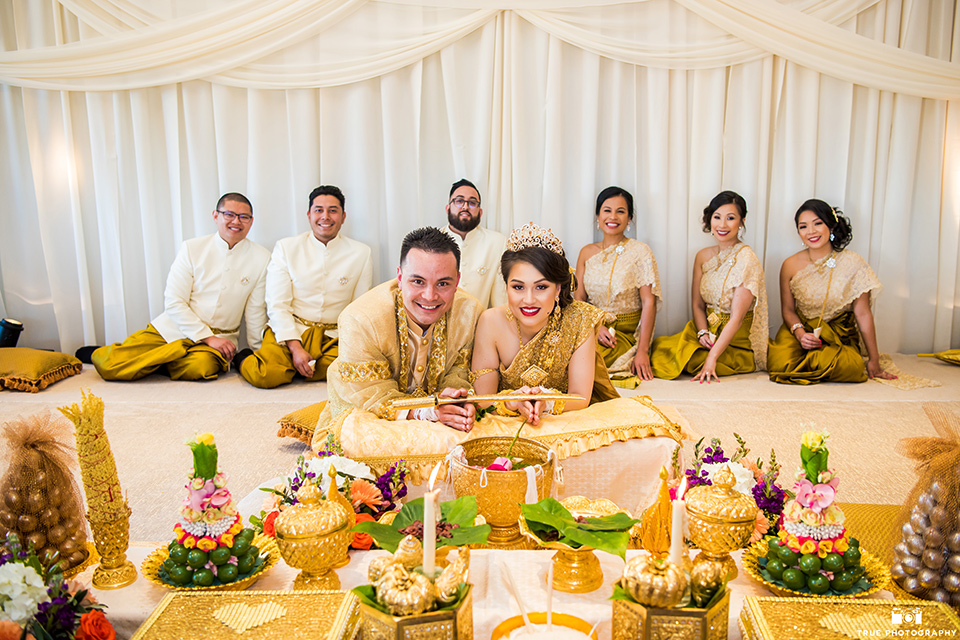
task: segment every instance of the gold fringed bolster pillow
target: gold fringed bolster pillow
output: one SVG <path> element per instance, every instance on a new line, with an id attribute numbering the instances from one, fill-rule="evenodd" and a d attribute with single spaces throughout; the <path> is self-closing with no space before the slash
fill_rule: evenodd
<path id="1" fill-rule="evenodd" d="M 277 437 L 290 437 L 303 441 L 307 446 L 311 444 L 316 425 L 320 414 L 325 404 L 325 400 L 321 402 L 299 409 L 281 418 L 278 422 L 280 426 L 277 433 Z"/>
<path id="2" fill-rule="evenodd" d="M 60 380 L 82 372 L 83 365 L 80 360 L 68 354 L 20 347 L 0 348 L 0 388 L 35 393 Z"/>

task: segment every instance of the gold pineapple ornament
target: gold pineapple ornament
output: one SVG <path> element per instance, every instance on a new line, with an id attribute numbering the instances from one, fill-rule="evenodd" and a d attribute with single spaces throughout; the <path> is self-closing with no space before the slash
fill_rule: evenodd
<path id="1" fill-rule="evenodd" d="M 87 518 L 92 530 L 96 548 L 100 556 L 100 563 L 93 572 L 92 585 L 99 589 L 117 589 L 133 583 L 137 577 L 136 568 L 126 557 L 129 540 L 129 518 L 131 511 L 122 493 L 117 474 L 114 457 L 103 424 L 104 405 L 103 400 L 84 389 L 80 408 L 77 404 L 58 409 L 75 424 L 78 457 L 87 501 Z"/>

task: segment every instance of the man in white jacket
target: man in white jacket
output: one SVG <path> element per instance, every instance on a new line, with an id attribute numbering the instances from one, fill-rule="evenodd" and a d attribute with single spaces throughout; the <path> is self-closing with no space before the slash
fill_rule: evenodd
<path id="1" fill-rule="evenodd" d="M 136 332 L 122 342 L 94 349 L 89 359 L 105 380 L 135 381 L 160 369 L 176 380 L 211 380 L 226 371 L 237 350 L 241 319 L 245 317 L 248 342 L 258 347 L 266 320 L 264 299 L 267 267 L 271 255 L 265 248 L 246 239 L 253 222 L 252 204 L 243 194 L 227 193 L 220 198 L 212 214 L 218 233 L 185 241 L 169 271 L 164 297 L 165 310 L 144 329 Z M 82 361 L 91 348 L 83 346 L 77 354 Z"/>
<path id="2" fill-rule="evenodd" d="M 307 215 L 310 231 L 277 241 L 267 271 L 266 300 L 269 326 L 264 333 L 262 347 L 254 353 L 246 349 L 235 357 L 234 366 L 245 380 L 260 388 L 273 388 L 290 382 L 298 375 L 312 381 L 325 380 L 327 367 L 338 355 L 337 319 L 341 311 L 353 300 L 372 288 L 372 249 L 339 233 L 346 216 L 344 195 L 338 187 L 324 184 L 313 190 L 309 197 Z"/>
<path id="3" fill-rule="evenodd" d="M 500 262 L 507 240 L 503 234 L 480 226 L 483 211 L 479 191 L 473 183 L 466 179 L 461 179 L 452 185 L 446 210 L 449 225 L 444 230 L 458 243 L 461 253 L 460 271 L 461 275 L 459 286 L 478 299 L 485 308 L 506 304 L 506 289 L 500 273 Z"/>

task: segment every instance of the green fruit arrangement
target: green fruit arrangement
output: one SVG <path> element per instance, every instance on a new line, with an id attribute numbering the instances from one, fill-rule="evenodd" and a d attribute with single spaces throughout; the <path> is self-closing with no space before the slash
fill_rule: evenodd
<path id="1" fill-rule="evenodd" d="M 253 529 L 245 528 L 235 536 L 232 546 L 220 546 L 207 552 L 199 549 L 188 549 L 174 539 L 168 546 L 169 556 L 163 563 L 159 570 L 159 576 L 162 581 L 175 586 L 185 588 L 216 586 L 230 584 L 258 572 L 264 563 L 259 557 L 259 548 L 252 544 L 255 533 Z"/>
<path id="2" fill-rule="evenodd" d="M 778 538 L 770 537 L 767 541 L 767 554 L 758 558 L 761 576 L 768 582 L 793 591 L 819 596 L 840 595 L 851 595 L 868 590 L 873 585 L 864 576 L 864 569 L 861 563 L 861 552 L 858 541 L 854 538 L 849 538 L 849 547 L 844 553 L 832 552 L 822 558 L 815 554 L 800 554 L 786 546 Z"/>

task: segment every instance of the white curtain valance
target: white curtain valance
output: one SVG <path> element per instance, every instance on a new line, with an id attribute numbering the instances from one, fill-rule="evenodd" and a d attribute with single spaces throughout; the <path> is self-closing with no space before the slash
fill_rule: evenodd
<path id="1" fill-rule="evenodd" d="M 432 7 L 395 0 L 251 0 L 233 5 L 219 3 L 183 17 L 159 17 L 130 0 L 61 0 L 61 4 L 95 34 L 56 46 L 23 46 L 0 54 L 0 82 L 22 87 L 74 91 L 113 91 L 160 86 L 199 79 L 232 86 L 257 89 L 291 89 L 331 87 L 372 79 L 418 62 L 489 23 L 506 10 L 496 2 L 469 2 L 458 6 Z M 960 65 L 871 39 L 843 27 L 878 0 L 802 0 L 785 4 L 768 0 L 660 0 L 615 4 L 600 1 L 532 0 L 511 10 L 539 29 L 574 46 L 614 60 L 642 66 L 675 69 L 723 68 L 774 55 L 815 71 L 863 86 L 926 98 L 949 99 L 960 97 Z M 657 28 L 636 29 L 639 23 Z M 356 37 L 371 32 L 377 37 Z"/>

